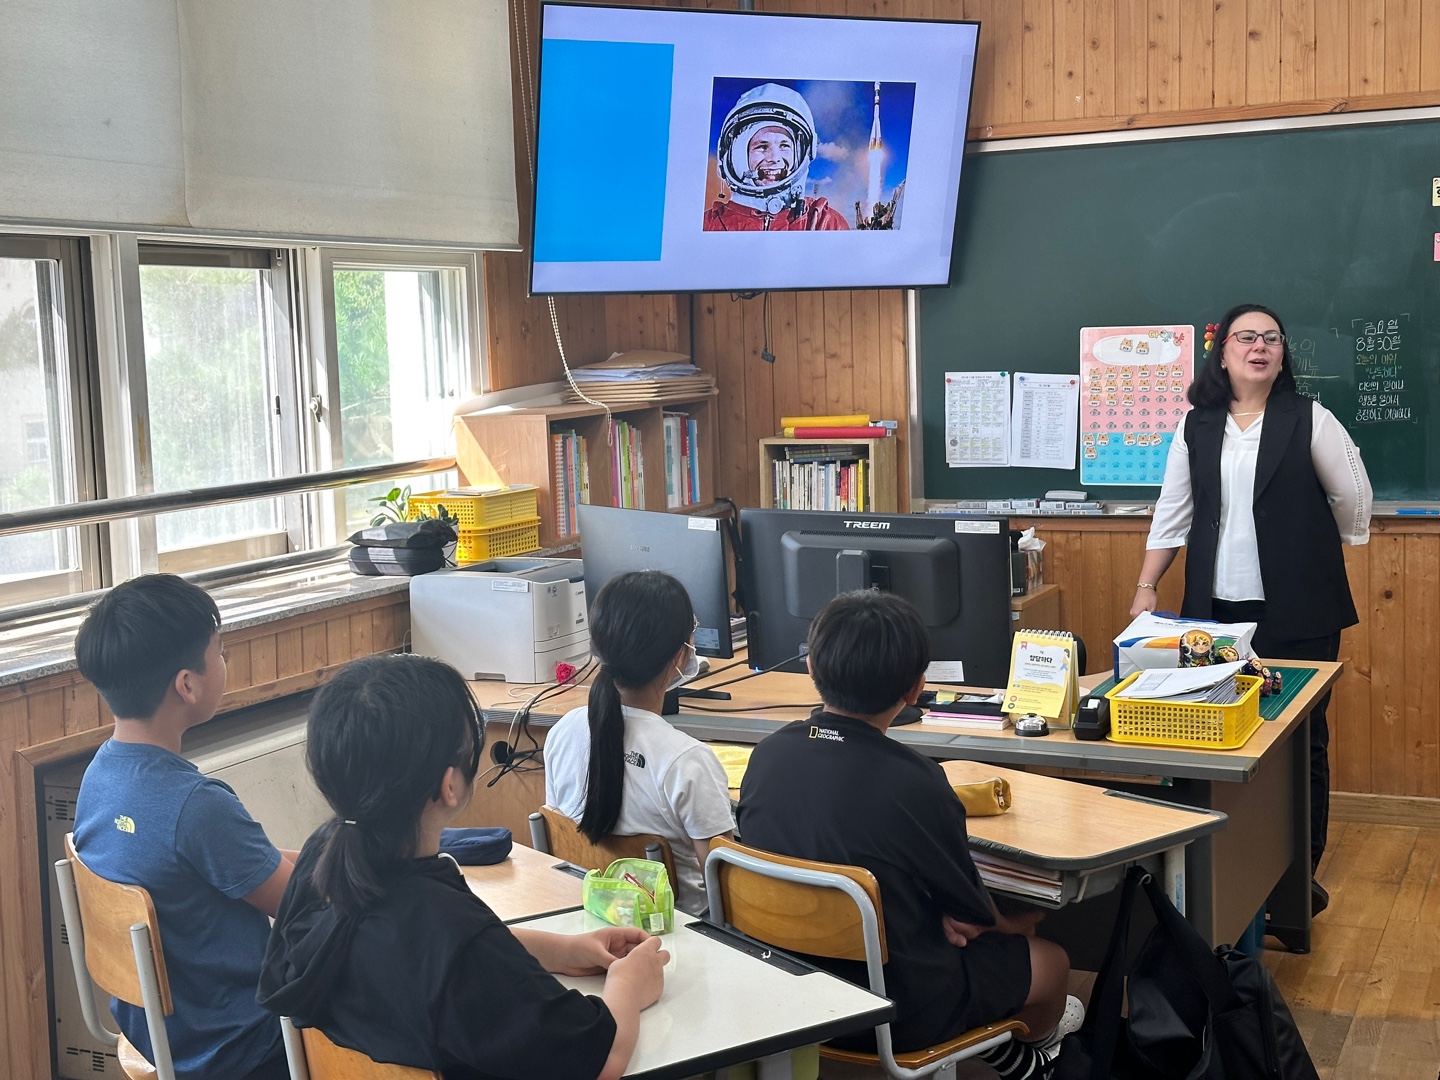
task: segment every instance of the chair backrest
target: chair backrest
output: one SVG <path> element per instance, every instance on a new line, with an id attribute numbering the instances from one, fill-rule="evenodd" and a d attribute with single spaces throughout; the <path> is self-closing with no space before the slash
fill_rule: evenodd
<path id="1" fill-rule="evenodd" d="M 711 841 L 711 856 L 707 864 L 707 880 L 714 863 L 724 920 L 744 934 L 784 950 L 835 959 L 867 961 L 863 910 L 854 895 L 845 891 L 839 882 L 820 884 L 816 874 L 847 879 L 857 884 L 872 906 L 878 934 L 879 964 L 888 960 L 879 885 L 871 872 L 859 867 L 793 858 L 762 851 L 720 837 Z M 744 865 L 715 856 L 721 849 L 745 855 Z M 783 871 L 803 871 L 794 875 Z"/>
<path id="2" fill-rule="evenodd" d="M 296 1029 L 288 1017 L 282 1017 L 281 1021 L 292 1080 L 444 1080 L 440 1071 L 378 1062 L 359 1052 L 336 1044 L 315 1027 Z"/>
<path id="3" fill-rule="evenodd" d="M 72 868 L 83 928 L 86 966 L 94 983 L 110 995 L 137 1007 L 145 1008 L 144 995 L 131 933 L 132 927 L 143 923 L 148 932 L 160 997 L 165 1016 L 174 1013 L 157 916 L 150 895 L 144 888 L 109 881 L 90 870 L 75 852 L 72 834 L 67 834 L 64 841 L 65 851 Z"/>
<path id="4" fill-rule="evenodd" d="M 597 843 L 590 840 L 581 833 L 576 823 L 553 807 L 542 806 L 539 812 L 544 822 L 549 852 L 566 861 L 590 869 L 604 869 L 616 860 L 624 858 L 648 859 L 653 857 L 647 850 L 657 847 L 673 886 L 677 882 L 672 848 L 665 838 L 655 834 L 612 835 Z"/>

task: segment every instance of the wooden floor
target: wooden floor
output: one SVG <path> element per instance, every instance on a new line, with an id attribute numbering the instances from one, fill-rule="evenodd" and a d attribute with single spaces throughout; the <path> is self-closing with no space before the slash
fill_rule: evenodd
<path id="1" fill-rule="evenodd" d="M 1429 1080 L 1440 1072 L 1440 828 L 1332 821 L 1328 848 L 1318 876 L 1330 891 L 1331 905 L 1313 923 L 1313 951 L 1303 957 L 1268 948 L 1265 958 L 1293 1012 L 1322 1080 L 1385 1078 Z"/>
<path id="2" fill-rule="evenodd" d="M 1264 957 L 1296 1019 L 1322 1080 L 1431 1080 L 1440 1074 L 1440 828 L 1332 821 L 1328 849 L 1318 875 L 1332 896 L 1329 908 L 1313 921 L 1313 951 L 1307 955 L 1288 954 L 1271 938 Z M 845 1068 L 821 1062 L 822 1080 L 868 1080 L 884 1076 L 882 1071 Z M 961 1077 L 994 1077 L 993 1070 L 972 1065 Z"/>

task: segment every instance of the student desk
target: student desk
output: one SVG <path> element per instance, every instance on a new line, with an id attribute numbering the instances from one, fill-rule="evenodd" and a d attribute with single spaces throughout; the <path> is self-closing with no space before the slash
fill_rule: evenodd
<path id="1" fill-rule="evenodd" d="M 515 842 L 508 858 L 499 863 L 480 866 L 462 866 L 461 870 L 471 890 L 503 921 L 507 922 L 575 909 L 582 905 L 582 879 L 572 874 L 555 868 L 561 859 Z"/>
<path id="2" fill-rule="evenodd" d="M 673 962 L 665 969 L 665 990 L 660 1000 L 641 1014 L 639 1039 L 626 1076 L 648 1080 L 676 1080 L 754 1060 L 761 1080 L 791 1077 L 791 1051 L 888 1021 L 893 1015 L 892 1003 L 842 979 L 804 965 L 804 973 L 796 973 L 726 942 L 738 939 L 724 931 L 712 938 L 689 927 L 700 921 L 677 910 L 675 931 L 665 939 L 667 949 L 674 940 Z M 524 927 L 560 933 L 582 933 L 604 924 L 581 910 L 522 922 Z M 601 976 L 575 977 L 557 976 L 564 985 L 597 995 L 604 984 Z"/>
<path id="3" fill-rule="evenodd" d="M 1079 741 L 1065 728 L 1043 738 L 1020 738 L 1011 731 L 971 731 L 923 722 L 891 730 L 891 736 L 935 760 L 966 759 L 1030 768 L 1057 769 L 1067 775 L 1097 774 L 1112 786 L 1163 797 L 1164 801 L 1219 811 L 1230 819 L 1226 830 L 1197 838 L 1186 850 L 1186 916 L 1211 944 L 1236 941 L 1262 905 L 1269 905 L 1270 931 L 1293 951 L 1306 952 L 1310 946 L 1309 779 L 1309 710 L 1339 676 L 1341 664 L 1307 660 L 1304 665 L 1317 671 L 1276 720 L 1264 722 L 1243 748 L 1232 751 L 1192 750 Z M 733 700 L 693 702 L 682 698 L 675 726 L 707 741 L 755 742 L 785 722 L 804 718 L 819 701 L 807 676 L 772 672 L 726 688 Z M 738 673 L 734 669 L 693 685 L 725 681 Z M 1083 677 L 1082 686 L 1099 684 L 1104 675 Z"/>

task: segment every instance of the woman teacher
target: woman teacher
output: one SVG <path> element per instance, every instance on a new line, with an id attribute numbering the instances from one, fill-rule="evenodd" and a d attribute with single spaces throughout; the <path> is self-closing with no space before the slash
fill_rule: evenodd
<path id="1" fill-rule="evenodd" d="M 1206 342 L 1207 359 L 1188 392 L 1193 408 L 1174 436 L 1131 611 L 1132 616 L 1157 608 L 1156 587 L 1181 546 L 1188 546 L 1182 616 L 1228 622 L 1256 622 L 1253 649 L 1264 658 L 1336 661 L 1341 630 L 1358 622 L 1346 574 L 1341 544 L 1367 543 L 1373 493 L 1360 456 L 1348 433 L 1328 410 L 1298 393 L 1283 326 L 1276 314 L 1261 305 L 1242 304 L 1225 313 Z M 1318 914 L 1329 897 L 1313 876 L 1326 844 L 1329 785 L 1327 691 L 1310 714 L 1312 911 Z"/>

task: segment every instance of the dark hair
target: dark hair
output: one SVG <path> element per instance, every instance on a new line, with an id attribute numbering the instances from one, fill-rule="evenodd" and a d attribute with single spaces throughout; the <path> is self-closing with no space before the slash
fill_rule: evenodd
<path id="1" fill-rule="evenodd" d="M 481 713 L 459 672 L 441 661 L 405 654 L 370 657 L 349 663 L 318 691 L 309 708 L 306 755 L 309 772 L 335 814 L 316 834 L 322 847 L 312 877 L 317 892 L 347 914 L 363 910 L 383 893 L 387 879 L 414 853 L 422 810 L 438 794 L 445 771 L 453 765 L 475 778 L 484 738 Z"/>
<path id="2" fill-rule="evenodd" d="M 1197 408 L 1227 406 L 1234 396 L 1229 376 L 1221 364 L 1224 344 L 1231 332 L 1230 327 L 1237 318 L 1248 313 L 1261 313 L 1273 319 L 1284 337 L 1285 333 L 1284 324 L 1276 313 L 1267 307 L 1256 304 L 1241 304 L 1233 307 L 1222 316 L 1213 337 L 1214 345 L 1210 350 L 1204 364 L 1189 388 L 1188 397 L 1192 405 Z M 1281 369 L 1271 390 L 1296 390 L 1296 385 L 1287 337 L 1283 345 Z"/>
<path id="3" fill-rule="evenodd" d="M 873 589 L 840 594 L 823 608 L 810 625 L 807 647 L 812 678 L 826 706 L 869 717 L 897 705 L 925 672 L 930 660 L 930 642 L 927 628 L 915 607 L 906 598 Z"/>
<path id="4" fill-rule="evenodd" d="M 91 608 L 74 639 L 78 669 L 97 689 L 116 718 L 146 720 L 154 716 L 179 671 L 205 672 L 205 654 L 221 623 L 218 607 L 206 591 L 173 574 L 153 574 L 138 577 L 115 586 Z"/>
<path id="5" fill-rule="evenodd" d="M 585 806 L 579 825 L 580 832 L 595 843 L 612 833 L 621 815 L 624 787 L 624 717 L 618 688 L 633 690 L 647 686 L 662 673 L 694 631 L 694 616 L 691 601 L 682 583 L 666 573 L 651 570 L 619 574 L 601 588 L 589 612 L 591 643 L 601 666 L 588 695 L 590 745 Z"/>

